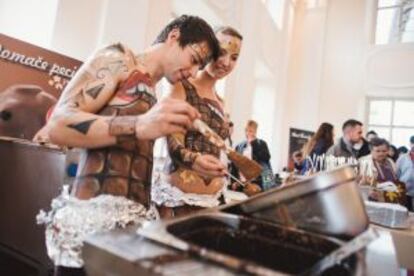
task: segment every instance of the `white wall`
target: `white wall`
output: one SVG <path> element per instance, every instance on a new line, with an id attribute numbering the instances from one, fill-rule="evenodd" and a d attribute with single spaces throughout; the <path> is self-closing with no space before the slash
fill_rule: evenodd
<path id="1" fill-rule="evenodd" d="M 365 16 L 366 14 L 365 9 L 366 5 L 365 1 L 355 0 L 342 1 L 338 0 L 330 0 L 328 6 L 326 24 L 326 32 L 324 46 L 323 67 L 321 72 L 320 107 L 318 116 L 320 120 L 328 120 L 336 126 L 338 136 L 340 133 L 339 128 L 344 121 L 350 118 L 354 118 L 363 121 L 364 117 L 363 106 L 364 108 L 364 86 L 363 82 L 365 51 L 368 42 L 365 37 L 364 28 L 368 23 Z"/>
<path id="2" fill-rule="evenodd" d="M 60 0 L 58 6 L 52 41 L 51 48 L 54 50 L 81 60 L 84 60 L 98 45 L 103 26 L 105 8 L 107 1 L 99 0 L 90 0 L 86 1 L 76 0 Z"/>
<path id="3" fill-rule="evenodd" d="M 383 45 L 370 48 L 365 59 L 365 89 L 366 94 L 372 96 L 395 97 L 414 97 L 414 79 L 413 75 L 414 67 L 414 43 L 406 43 L 408 44 L 390 45 Z"/>
<path id="4" fill-rule="evenodd" d="M 50 48 L 51 41 L 58 2 L 58 0 L 0 0 L 0 33 L 46 48 Z"/>
<path id="5" fill-rule="evenodd" d="M 289 51 L 285 91 L 286 96 L 280 104 L 284 106 L 284 112 L 281 114 L 282 118 L 281 141 L 279 144 L 280 151 L 279 158 L 282 162 L 279 165 L 279 169 L 286 164 L 288 156 L 288 136 L 290 127 L 299 128 L 307 130 L 314 130 L 317 126 L 319 119 L 321 80 L 321 75 L 324 59 L 324 53 L 325 41 L 327 4 L 323 1 L 319 1 L 319 5 L 315 6 L 310 6 L 304 1 L 296 1 L 294 5 L 291 0 L 291 6 L 294 10 L 291 39 L 288 43 Z"/>

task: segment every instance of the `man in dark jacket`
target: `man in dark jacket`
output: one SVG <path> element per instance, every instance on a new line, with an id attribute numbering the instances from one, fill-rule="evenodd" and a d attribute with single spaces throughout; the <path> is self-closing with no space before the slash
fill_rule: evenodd
<path id="1" fill-rule="evenodd" d="M 236 151 L 259 163 L 263 167 L 263 171 L 261 175 L 256 179 L 251 182 L 258 184 L 263 190 L 269 188 L 264 186 L 264 182 L 269 182 L 269 180 L 262 178 L 266 177 L 267 172 L 269 172 L 269 177 L 272 176 L 272 181 L 273 179 L 270 162 L 270 155 L 268 147 L 266 142 L 256 137 L 257 133 L 258 123 L 250 119 L 247 123 L 245 131 L 246 135 L 246 140 L 242 142 L 236 146 Z M 239 173 L 236 168 L 232 171 L 237 177 L 244 181 L 244 176 Z"/>
<path id="2" fill-rule="evenodd" d="M 327 150 L 327 155 L 332 155 L 336 157 L 353 157 L 357 159 L 363 156 L 370 154 L 369 144 L 363 137 L 363 130 L 362 128 L 363 124 L 359 121 L 353 119 L 349 119 L 344 123 L 342 128 L 343 136 L 339 139 L 337 143 L 330 147 L 328 151 Z"/>

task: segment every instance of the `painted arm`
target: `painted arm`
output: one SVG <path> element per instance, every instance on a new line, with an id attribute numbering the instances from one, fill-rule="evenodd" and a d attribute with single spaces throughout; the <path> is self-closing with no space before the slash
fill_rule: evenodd
<path id="1" fill-rule="evenodd" d="M 50 139 L 52 143 L 64 146 L 90 148 L 102 147 L 117 144 L 129 139 L 153 139 L 176 132 L 183 133 L 187 127 L 191 127 L 191 122 L 199 116 L 197 111 L 185 102 L 172 99 L 160 101 L 144 114 L 136 116 L 119 116 L 115 117 L 103 116 L 95 114 L 111 100 L 118 86 L 137 66 L 134 56 L 120 45 L 113 45 L 97 52 L 93 57 L 86 62 L 65 89 L 56 107 L 50 120 Z"/>
<path id="2" fill-rule="evenodd" d="M 188 168 L 190 168 L 203 175 L 212 177 L 221 176 L 223 175 L 223 171 L 226 170 L 225 166 L 218 159 L 212 155 L 208 154 L 202 154 L 198 152 L 193 151 L 185 147 L 185 133 L 173 133 L 167 137 L 168 145 L 169 152 L 172 159 L 182 164 Z M 181 83 L 178 83 L 170 89 L 169 93 L 167 97 L 174 99 L 181 100 L 185 100 L 185 92 L 183 87 Z"/>
<path id="3" fill-rule="evenodd" d="M 132 69 L 134 65 L 133 57 L 128 57 L 123 48 L 111 46 L 99 51 L 84 64 L 69 83 L 63 92 L 48 124 L 50 125 L 49 132 L 51 142 L 62 146 L 83 147 L 89 148 L 106 146 L 115 144 L 117 139 L 115 134 L 111 133 L 110 129 L 110 125 L 112 118 L 108 116 L 102 116 L 95 114 L 110 101 L 114 94 L 118 84 L 121 80 L 126 78 L 128 74 Z M 134 123 L 134 117 L 130 116 L 120 117 L 122 121 L 117 123 L 124 125 L 117 133 L 128 135 L 134 134 L 135 130 Z"/>

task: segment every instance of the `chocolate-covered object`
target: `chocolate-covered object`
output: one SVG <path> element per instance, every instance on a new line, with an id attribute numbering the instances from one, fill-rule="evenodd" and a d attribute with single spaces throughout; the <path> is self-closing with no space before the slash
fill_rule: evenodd
<path id="1" fill-rule="evenodd" d="M 31 140 L 38 130 L 44 126 L 46 122 L 46 116 L 48 109 L 56 103 L 56 98 L 43 90 L 40 86 L 27 84 L 17 84 L 9 87 L 2 92 L 0 92 L 0 136 L 6 136 Z"/>

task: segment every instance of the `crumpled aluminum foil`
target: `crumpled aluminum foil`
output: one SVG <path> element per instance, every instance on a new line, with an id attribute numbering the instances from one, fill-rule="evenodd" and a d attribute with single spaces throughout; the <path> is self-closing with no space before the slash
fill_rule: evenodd
<path id="1" fill-rule="evenodd" d="M 41 210 L 37 216 L 37 224 L 46 224 L 46 243 L 48 255 L 53 261 L 55 265 L 71 267 L 82 267 L 84 263 L 81 256 L 83 241 L 87 235 L 95 233 L 108 231 L 118 227 L 124 227 L 128 225 L 135 224 L 139 225 L 146 221 L 160 219 L 157 211 L 154 206 L 148 210 L 142 205 L 138 203 L 121 196 L 102 195 L 86 200 L 81 200 L 69 195 L 68 186 L 64 186 L 63 191 L 58 197 L 52 200 L 51 206 L 51 210 L 48 212 Z"/>

